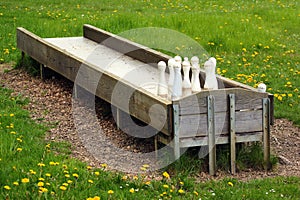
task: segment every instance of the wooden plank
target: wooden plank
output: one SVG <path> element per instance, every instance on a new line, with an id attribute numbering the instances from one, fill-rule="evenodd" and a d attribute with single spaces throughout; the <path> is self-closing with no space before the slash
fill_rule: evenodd
<path id="1" fill-rule="evenodd" d="M 215 112 L 227 112 L 228 110 L 227 104 L 228 100 L 228 94 L 235 94 L 236 104 L 236 110 L 253 109 L 262 109 L 261 99 L 266 97 L 269 95 L 266 93 L 261 93 L 243 89 L 237 88 L 231 88 L 229 89 L 223 89 L 207 91 L 203 91 L 196 94 L 182 99 L 178 101 L 180 108 L 180 115 L 190 115 L 202 113 L 206 113 L 206 109 L 207 105 L 206 97 L 210 95 L 214 96 L 215 100 Z"/>
<path id="2" fill-rule="evenodd" d="M 235 174 L 236 172 L 236 135 L 235 124 L 236 120 L 235 113 L 235 95 L 233 94 L 229 94 L 229 110 L 230 108 L 229 117 L 230 122 L 229 125 L 230 136 L 229 134 L 230 140 L 230 164 L 231 174 Z"/>
<path id="3" fill-rule="evenodd" d="M 119 52 L 146 63 L 147 63 L 153 66 L 157 67 L 157 63 L 160 61 L 164 61 L 167 62 L 171 57 L 154 50 L 121 37 L 103 30 L 93 26 L 85 24 L 83 27 L 83 36 L 98 43 L 100 43 Z"/>
<path id="4" fill-rule="evenodd" d="M 179 109 L 178 105 L 174 104 L 173 107 L 173 112 L 174 120 L 173 118 L 174 128 L 174 136 L 173 140 L 174 156 L 175 160 L 179 159 L 180 158 L 180 154 L 179 137 L 180 139 L 179 132 L 180 127 L 179 120 Z"/>
<path id="5" fill-rule="evenodd" d="M 208 144 L 208 137 L 191 137 L 187 138 L 181 138 L 180 141 L 180 146 L 181 148 L 190 147 L 203 146 L 207 146 Z M 253 142 L 258 141 L 262 141 L 262 132 L 253 132 L 255 133 L 240 134 L 236 134 L 236 143 Z M 230 140 L 229 136 L 223 135 L 222 135 L 217 138 L 216 139 L 216 144 L 229 144 Z M 163 139 L 162 138 L 161 142 L 167 142 L 167 140 Z"/>
<path id="6" fill-rule="evenodd" d="M 207 108 L 208 112 L 207 116 L 208 120 L 208 125 L 207 123 L 208 129 L 207 127 L 208 133 L 208 139 L 209 157 L 209 174 L 211 175 L 215 175 L 216 171 L 216 147 L 215 122 L 214 100 L 214 96 L 208 96 L 208 104 Z"/>
<path id="7" fill-rule="evenodd" d="M 263 142 L 264 160 L 264 166 L 265 170 L 269 170 L 271 166 L 270 165 L 270 101 L 268 98 L 264 98 L 266 99 L 263 99 Z"/>
<path id="8" fill-rule="evenodd" d="M 180 116 L 180 138 L 186 137 L 201 136 L 207 136 L 207 114 L 201 114 L 199 115 L 190 115 Z M 242 111 L 235 111 L 236 119 L 236 125 L 235 130 L 237 133 L 250 132 L 262 131 L 262 110 L 246 110 Z M 222 112 L 220 113 L 215 113 L 215 127 L 216 135 L 225 134 L 229 134 L 229 112 Z"/>

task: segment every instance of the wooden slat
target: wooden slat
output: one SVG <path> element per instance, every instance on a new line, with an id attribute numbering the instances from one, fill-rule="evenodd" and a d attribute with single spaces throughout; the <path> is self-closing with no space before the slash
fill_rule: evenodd
<path id="1" fill-rule="evenodd" d="M 208 137 L 192 137 L 188 138 L 184 138 L 180 139 L 180 146 L 181 148 L 190 147 L 203 146 L 207 146 L 208 144 Z M 236 143 L 248 142 L 261 141 L 262 141 L 262 132 L 255 132 L 257 133 L 238 134 L 236 136 Z M 228 144 L 229 142 L 229 136 L 222 135 L 216 138 L 216 144 Z M 167 140 L 163 139 L 158 141 L 164 142 L 167 142 Z"/>
<path id="2" fill-rule="evenodd" d="M 264 160 L 264 166 L 265 170 L 269 170 L 271 166 L 270 165 L 270 101 L 268 98 L 264 98 L 266 99 L 263 99 L 263 142 Z"/>
<path id="3" fill-rule="evenodd" d="M 202 113 L 207 113 L 207 108 L 206 110 L 207 104 L 206 97 L 210 95 L 214 96 L 215 100 L 215 112 L 227 112 L 228 110 L 227 101 L 228 103 L 228 94 L 235 94 L 236 104 L 236 110 L 253 109 L 262 109 L 261 99 L 266 97 L 269 95 L 266 93 L 261 93 L 243 89 L 237 88 L 231 88 L 229 89 L 223 89 L 208 91 L 203 91 L 194 95 L 184 98 L 178 101 L 180 108 L 180 115 L 190 115 Z"/>
<path id="4" fill-rule="evenodd" d="M 180 116 L 180 137 L 204 136 L 207 135 L 207 114 L 201 114 L 199 115 L 190 115 Z M 262 131 L 262 110 L 247 110 L 243 111 L 236 111 L 235 116 L 236 114 L 236 119 L 235 123 L 236 125 L 235 130 L 237 133 L 250 132 Z M 220 113 L 215 113 L 215 129 L 217 135 L 224 134 L 229 134 L 229 112 L 222 112 Z"/>
<path id="5" fill-rule="evenodd" d="M 216 171 L 216 140 L 215 123 L 215 119 L 214 100 L 214 96 L 208 96 L 207 99 L 208 104 L 207 109 L 208 110 L 207 114 L 208 122 L 207 124 L 208 128 L 207 127 L 208 133 L 208 140 L 209 158 L 209 174 L 211 175 L 215 175 Z"/>
<path id="6" fill-rule="evenodd" d="M 230 166 L 231 174 L 235 174 L 236 172 L 236 126 L 235 105 L 235 95 L 233 94 L 229 94 L 229 108 L 230 110 L 229 115 L 229 119 L 230 121 L 229 126 L 230 148 Z"/>
<path id="7" fill-rule="evenodd" d="M 171 57 L 154 50 L 126 39 L 93 26 L 85 24 L 83 27 L 83 36 L 98 43 L 100 43 L 119 52 L 141 61 L 147 63 L 156 67 L 159 61 L 163 61 L 167 62 L 170 57 L 171 59 Z"/>

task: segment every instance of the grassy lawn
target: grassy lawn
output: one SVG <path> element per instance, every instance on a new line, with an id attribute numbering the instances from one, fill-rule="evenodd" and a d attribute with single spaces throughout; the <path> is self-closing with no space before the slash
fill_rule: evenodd
<path id="1" fill-rule="evenodd" d="M 235 179 L 224 179 L 220 181 L 211 181 L 203 183 L 196 183 L 194 179 L 185 174 L 179 173 L 174 175 L 161 171 L 161 181 L 149 180 L 142 174 L 132 177 L 128 177 L 121 173 L 114 173 L 106 170 L 107 166 L 103 163 L 101 168 L 93 168 L 79 161 L 69 158 L 68 146 L 63 143 L 58 143 L 54 142 L 48 143 L 43 139 L 46 128 L 37 124 L 29 118 L 29 113 L 20 108 L 29 101 L 17 96 L 12 96 L 10 91 L 0 88 L 0 199 L 97 199 L 99 196 L 102 199 L 280 199 L 296 199 L 300 191 L 300 177 L 283 177 L 271 178 L 246 182 L 242 182 Z M 149 166 L 145 165 L 140 167 L 146 168 Z"/>
<path id="2" fill-rule="evenodd" d="M 255 1 L 200 1 L 184 0 L 168 1 L 156 0 L 134 1 L 130 0 L 108 1 L 76 1 L 66 0 L 62 2 L 57 0 L 34 1 L 30 0 L 21 1 L 12 0 L 0 2 L 0 20 L 1 24 L 0 37 L 0 62 L 18 61 L 20 53 L 16 48 L 16 27 L 22 26 L 42 37 L 82 36 L 82 25 L 87 23 L 117 34 L 127 30 L 145 27 L 161 27 L 171 29 L 185 34 L 197 42 L 212 56 L 216 57 L 218 61 L 218 70 L 219 74 L 246 84 L 256 87 L 259 82 L 267 83 L 268 91 L 275 95 L 275 117 L 282 117 L 290 119 L 300 125 L 299 82 L 300 71 L 299 58 L 299 52 L 300 26 L 298 26 L 300 17 L 300 5 L 296 0 L 290 1 L 275 1 L 271 0 Z M 181 55 L 182 46 L 178 46 L 174 40 L 174 51 Z M 159 37 L 154 40 L 165 40 Z"/>
<path id="3" fill-rule="evenodd" d="M 216 57 L 218 61 L 218 73 L 229 78 L 255 87 L 260 82 L 266 83 L 269 91 L 275 95 L 275 116 L 288 118 L 300 126 L 299 86 L 300 66 L 299 46 L 300 32 L 300 6 L 298 1 L 275 1 L 271 0 L 255 1 L 230 1 L 154 0 L 132 1 L 114 0 L 92 1 L 25 0 L 21 2 L 16 0 L 0 1 L 0 63 L 18 62 L 20 58 L 20 53 L 16 47 L 16 27 L 23 27 L 42 37 L 53 37 L 76 36 L 82 35 L 82 24 L 90 24 L 117 34 L 130 29 L 148 27 L 161 27 L 171 29 L 185 34 L 203 46 L 210 55 Z M 161 181 L 145 180 L 143 175 L 128 178 L 121 173 L 112 173 L 107 171 L 105 165 L 100 169 L 94 169 L 81 162 L 69 158 L 67 143 L 46 143 L 43 138 L 47 128 L 37 124 L 30 120 L 28 113 L 20 108 L 29 101 L 20 97 L 13 97 L 8 90 L 0 88 L 0 199 L 98 199 L 150 199 L 275 199 L 297 199 L 300 192 L 300 177 L 281 177 L 243 182 L 233 179 L 227 179 L 202 183 L 198 183 L 184 175 L 171 175 L 161 172 Z M 180 53 L 183 48 L 174 42 L 174 51 Z"/>

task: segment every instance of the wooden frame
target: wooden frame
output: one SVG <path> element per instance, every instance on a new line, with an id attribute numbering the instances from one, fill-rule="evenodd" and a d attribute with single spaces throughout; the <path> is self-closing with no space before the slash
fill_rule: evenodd
<path id="1" fill-rule="evenodd" d="M 68 79 L 74 82 L 78 73 L 85 73 L 81 75 L 86 78 L 75 83 L 77 85 L 91 92 L 117 107 L 117 120 L 119 120 L 119 109 L 137 118 L 146 123 L 150 124 L 149 109 L 152 105 L 158 104 L 160 108 L 152 108 L 151 115 L 155 116 L 151 124 L 155 128 L 155 124 L 160 123 L 162 119 L 166 119 L 160 134 L 156 135 L 155 140 L 155 148 L 157 148 L 157 141 L 168 144 L 173 140 L 171 145 L 174 149 L 175 160 L 179 158 L 181 148 L 196 146 L 208 146 L 210 150 L 209 153 L 209 173 L 214 176 L 216 169 L 216 161 L 215 144 L 230 144 L 231 160 L 230 164 L 232 173 L 235 174 L 235 144 L 241 142 L 262 141 L 264 145 L 265 163 L 266 170 L 269 168 L 270 158 L 270 125 L 273 121 L 273 95 L 271 94 L 258 92 L 252 87 L 218 76 L 217 77 L 221 89 L 209 91 L 202 91 L 175 101 L 166 100 L 125 80 L 121 80 L 114 74 L 104 70 L 100 67 L 81 58 L 56 45 L 49 40 L 40 37 L 23 28 L 17 28 L 17 47 L 22 51 L 22 55 L 25 53 L 43 65 L 66 77 Z M 156 63 L 162 60 L 166 62 L 171 57 L 146 47 L 97 28 L 90 25 L 83 25 L 83 38 L 102 45 L 115 51 L 122 53 L 126 56 L 144 63 Z M 123 105 L 122 99 L 111 101 L 113 90 L 117 83 L 122 88 L 119 95 L 123 95 L 121 91 L 133 91 L 130 100 L 129 108 Z M 200 79 L 204 82 L 205 73 L 201 71 Z M 101 76 L 100 82 L 90 81 L 96 79 Z M 149 67 L 155 68 L 156 65 L 149 64 Z M 81 66 L 85 68 L 84 72 L 80 71 Z"/>

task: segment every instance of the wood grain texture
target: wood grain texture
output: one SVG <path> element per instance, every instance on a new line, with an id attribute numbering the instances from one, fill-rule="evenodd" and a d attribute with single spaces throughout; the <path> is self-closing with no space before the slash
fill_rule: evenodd
<path id="1" fill-rule="evenodd" d="M 236 88 L 230 88 L 228 89 L 223 89 L 215 90 L 207 91 L 209 90 L 204 90 L 196 94 L 179 100 L 178 103 L 180 107 L 180 115 L 187 115 L 200 114 L 207 113 L 207 101 L 206 97 L 210 95 L 214 96 L 215 100 L 215 112 L 226 112 L 229 110 L 227 105 L 228 99 L 228 94 L 235 94 L 236 110 L 253 109 L 262 109 L 262 99 L 268 97 L 268 93 L 261 93 L 244 89 Z"/>
<path id="2" fill-rule="evenodd" d="M 170 110 L 171 102 L 160 98 L 153 95 L 148 92 L 134 86 L 128 82 L 120 81 L 117 77 L 110 73 L 101 71 L 100 69 L 86 62 L 51 44 L 30 32 L 22 28 L 18 28 L 17 33 L 17 47 L 34 59 L 50 68 L 74 82 L 76 79 L 76 84 L 110 103 L 144 122 L 149 124 L 166 134 L 169 135 L 169 129 L 170 123 L 167 114 Z M 115 90 L 116 83 L 120 89 Z M 130 93 L 131 97 L 128 97 L 128 93 Z M 115 94 L 114 98 L 112 98 L 112 94 Z"/>
<path id="3" fill-rule="evenodd" d="M 126 39 L 93 26 L 87 24 L 83 26 L 83 36 L 98 43 L 100 43 L 117 51 L 124 54 L 141 61 L 145 63 L 148 63 L 156 67 L 159 61 L 163 61 L 167 62 L 171 57 L 154 50 Z"/>

